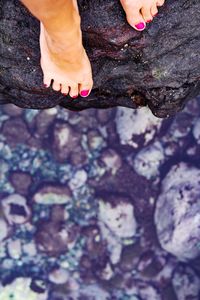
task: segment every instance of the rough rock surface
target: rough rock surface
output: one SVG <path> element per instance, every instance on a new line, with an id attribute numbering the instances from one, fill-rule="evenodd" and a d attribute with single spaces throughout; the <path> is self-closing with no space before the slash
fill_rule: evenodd
<path id="1" fill-rule="evenodd" d="M 200 255 L 200 226 L 199 228 L 200 220 L 200 205 L 198 200 L 200 191 L 200 173 L 199 169 L 190 166 L 183 163 L 178 164 L 180 165 L 174 165 L 163 181 L 163 185 L 162 192 L 159 197 L 156 205 L 155 220 L 156 227 L 159 240 L 163 248 L 177 257 L 181 260 L 186 261 L 195 258 Z"/>
<path id="2" fill-rule="evenodd" d="M 42 109 L 60 105 L 71 110 L 81 110 L 92 107 L 105 108 L 116 106 L 122 106 L 136 108 L 140 105 L 148 105 L 155 116 L 163 118 L 174 114 L 182 109 L 186 101 L 200 93 L 200 29 L 199 25 L 200 19 L 200 4 L 199 0 L 179 1 L 168 0 L 158 15 L 142 34 L 134 30 L 127 24 L 124 13 L 118 1 L 114 0 L 107 1 L 79 0 L 84 40 L 85 45 L 92 63 L 95 84 L 93 91 L 88 99 L 71 100 L 50 89 L 46 90 L 42 87 L 42 74 L 39 64 L 40 57 L 38 40 L 39 32 L 39 22 L 29 14 L 25 8 L 17 0 L 0 0 L 0 103 L 7 103 L 11 102 L 21 107 Z"/>

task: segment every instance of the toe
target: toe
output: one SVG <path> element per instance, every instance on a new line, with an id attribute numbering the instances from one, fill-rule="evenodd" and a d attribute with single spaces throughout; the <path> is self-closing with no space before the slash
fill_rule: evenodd
<path id="1" fill-rule="evenodd" d="M 58 83 L 54 81 L 52 86 L 53 90 L 58 91 L 60 91 L 61 87 L 62 86 Z"/>
<path id="2" fill-rule="evenodd" d="M 93 83 L 93 82 L 89 83 L 84 83 L 80 84 L 79 88 L 79 92 L 81 96 L 81 97 L 85 97 L 89 96 L 90 93 L 92 89 Z"/>
<path id="3" fill-rule="evenodd" d="M 151 22 L 153 19 L 151 13 L 151 7 L 145 6 L 147 7 L 143 7 L 141 10 L 142 15 L 144 20 L 146 20 L 144 21 L 148 23 Z"/>
<path id="4" fill-rule="evenodd" d="M 135 29 L 139 31 L 141 31 L 145 29 L 146 25 L 145 21 L 143 18 L 142 14 L 140 13 L 141 7 L 135 7 L 137 6 L 133 5 L 133 1 L 127 0 L 121 0 L 122 5 L 126 13 L 128 23 Z"/>
<path id="5" fill-rule="evenodd" d="M 69 94 L 71 98 L 75 98 L 74 99 L 78 97 L 78 85 L 74 86 L 72 86 L 71 85 Z"/>
<path id="6" fill-rule="evenodd" d="M 158 0 L 157 3 L 157 5 L 158 7 L 163 6 L 163 5 L 165 1 L 163 0 Z"/>
<path id="7" fill-rule="evenodd" d="M 158 14 L 158 10 L 156 5 L 154 5 L 151 7 L 151 11 L 152 17 L 154 17 Z"/>
<path id="8" fill-rule="evenodd" d="M 43 81 L 43 83 L 45 87 L 49 87 L 51 84 L 51 78 L 50 78 L 46 76 L 44 76 Z"/>
<path id="9" fill-rule="evenodd" d="M 139 14 L 139 10 L 137 14 L 134 14 L 127 16 L 127 20 L 130 25 L 135 29 L 139 31 L 141 31 L 145 29 L 146 25 L 145 21 L 142 16 L 140 12 Z"/>
<path id="10" fill-rule="evenodd" d="M 62 86 L 61 93 L 65 95 L 67 95 L 69 92 L 69 86 L 65 84 L 62 84 Z"/>

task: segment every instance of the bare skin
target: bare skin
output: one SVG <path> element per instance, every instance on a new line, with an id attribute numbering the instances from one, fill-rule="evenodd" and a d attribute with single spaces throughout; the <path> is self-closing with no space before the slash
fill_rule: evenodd
<path id="1" fill-rule="evenodd" d="M 21 0 L 31 12 L 40 22 L 40 39 L 41 61 L 41 67 L 43 71 L 44 79 L 44 86 L 49 87 L 53 79 L 52 87 L 55 91 L 59 91 L 65 95 L 69 95 L 73 98 L 77 98 L 79 94 L 83 97 L 87 97 L 92 89 L 93 83 L 91 65 L 82 44 L 82 35 L 80 25 L 80 17 L 77 4 L 77 0 Z M 145 29 L 147 23 L 152 21 L 154 16 L 158 13 L 158 7 L 164 5 L 164 0 L 120 0 L 123 7 L 126 13 L 128 23 L 136 30 L 141 31 Z"/>
<path id="2" fill-rule="evenodd" d="M 163 5 L 165 1 L 163 0 L 120 0 L 123 7 L 126 13 L 128 23 L 135 29 L 139 31 L 145 30 L 146 24 L 152 21 L 154 16 L 157 15 L 158 11 L 158 7 L 159 7 Z"/>
<path id="3" fill-rule="evenodd" d="M 56 91 L 60 91 L 65 95 L 69 94 L 72 98 L 76 98 L 79 94 L 83 97 L 88 96 L 91 90 L 93 85 L 91 65 L 82 44 L 82 35 L 80 27 L 80 18 L 76 1 L 74 0 L 45 0 L 41 1 L 31 0 L 23 0 L 22 2 L 26 5 L 33 15 L 37 17 L 40 21 L 40 25 L 41 29 L 40 36 L 41 64 L 44 76 L 44 86 L 49 87 L 52 79 L 53 81 L 52 88 Z"/>

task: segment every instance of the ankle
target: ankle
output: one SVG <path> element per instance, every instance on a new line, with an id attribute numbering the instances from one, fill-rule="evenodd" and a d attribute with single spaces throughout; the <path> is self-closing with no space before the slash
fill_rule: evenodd
<path id="1" fill-rule="evenodd" d="M 79 51 L 83 49 L 82 40 L 82 33 L 80 27 L 76 26 L 74 26 L 70 31 L 69 29 L 65 30 L 63 28 L 57 32 L 56 33 L 47 31 L 48 30 L 44 27 L 42 21 L 41 24 L 41 30 L 43 33 L 45 37 L 47 45 L 52 54 L 59 54 L 70 53 Z"/>

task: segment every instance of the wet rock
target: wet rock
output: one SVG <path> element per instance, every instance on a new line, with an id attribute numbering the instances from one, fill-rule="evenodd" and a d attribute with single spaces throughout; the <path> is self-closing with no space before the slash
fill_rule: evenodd
<path id="1" fill-rule="evenodd" d="M 0 95 L 1 103 L 7 103 L 11 102 L 21 107 L 38 108 L 50 108 L 59 104 L 66 108 L 77 110 L 94 107 L 102 108 L 111 107 L 118 105 L 133 108 L 147 104 L 156 116 L 165 117 L 172 115 L 181 110 L 187 100 L 192 98 L 200 92 L 199 78 L 200 72 L 199 54 L 197 50 L 200 46 L 199 36 L 200 32 L 198 14 L 200 4 L 198 0 L 188 2 L 184 0 L 176 1 L 168 0 L 159 12 L 159 16 L 150 23 L 144 32 L 137 32 L 128 25 L 121 5 L 114 0 L 101 3 L 94 1 L 79 0 L 79 6 L 82 19 L 82 25 L 84 41 L 93 69 L 95 85 L 91 96 L 86 99 L 79 98 L 75 101 L 63 96 L 58 92 L 42 88 L 42 74 L 39 64 L 39 22 L 16 0 L 7 0 L 2 3 L 0 12 L 1 18 L 1 57 L 0 66 L 1 70 L 0 79 Z"/>
<path id="2" fill-rule="evenodd" d="M 136 269 L 138 264 L 143 250 L 140 245 L 139 243 L 136 243 L 126 246 L 123 247 L 120 260 L 120 270 L 123 272 L 129 272 Z"/>
<path id="3" fill-rule="evenodd" d="M 40 279 L 36 278 L 35 278 L 33 279 L 32 280 L 30 286 L 31 290 L 38 294 L 44 294 L 46 290 L 46 286 L 44 281 Z"/>
<path id="4" fill-rule="evenodd" d="M 175 292 L 178 300 L 192 299 L 197 300 L 199 299 L 200 293 L 200 280 L 196 275 L 193 270 L 188 267 L 179 266 L 176 270 L 173 277 L 172 281 L 174 289 Z"/>
<path id="5" fill-rule="evenodd" d="M 100 149 L 105 146 L 105 142 L 101 134 L 96 130 L 89 130 L 87 134 L 88 140 L 88 142 L 89 150 L 92 151 Z"/>
<path id="6" fill-rule="evenodd" d="M 12 184 L 15 189 L 16 192 L 22 195 L 27 195 L 28 193 L 29 188 L 32 182 L 32 179 L 29 173 L 19 172 L 21 171 L 15 171 L 10 174 L 10 180 Z"/>
<path id="7" fill-rule="evenodd" d="M 2 133 L 5 137 L 8 144 L 12 146 L 16 146 L 18 144 L 22 143 L 26 143 L 29 138 L 30 138 L 30 134 L 28 131 L 28 129 L 23 119 L 19 118 L 15 117 L 17 118 L 8 119 L 8 120 L 4 122 L 2 129 Z"/>
<path id="8" fill-rule="evenodd" d="M 198 118 L 197 118 L 193 128 L 193 135 L 198 145 L 199 143 L 200 145 L 200 119 Z"/>
<path id="9" fill-rule="evenodd" d="M 49 277 L 48 275 L 50 281 L 58 285 L 65 284 L 68 280 L 69 279 L 69 275 L 67 271 L 63 269 L 59 268 L 59 269 L 52 270 L 49 275 Z"/>
<path id="10" fill-rule="evenodd" d="M 85 170 L 78 170 L 70 180 L 69 182 L 69 186 L 72 192 L 73 191 L 75 190 L 73 189 L 77 189 L 85 185 L 87 181 L 88 176 Z"/>
<path id="11" fill-rule="evenodd" d="M 21 224 L 26 223 L 29 219 L 31 215 L 31 211 L 27 204 L 27 202 L 25 198 L 20 195 L 16 194 L 14 194 L 4 198 L 1 200 L 1 204 L 3 209 L 4 214 L 9 224 Z"/>
<path id="12" fill-rule="evenodd" d="M 109 110 L 99 110 L 96 112 L 97 114 L 98 121 L 103 125 L 107 124 L 109 121 L 113 120 L 113 118 L 115 114 L 115 110 L 111 110 L 111 109 Z"/>
<path id="13" fill-rule="evenodd" d="M 119 198 L 115 200 L 115 204 L 112 204 L 108 202 L 103 201 L 99 201 L 99 211 L 98 216 L 100 223 L 100 227 L 103 232 L 104 228 L 104 227 L 109 229 L 112 233 L 113 234 L 120 238 L 129 238 L 134 236 L 136 232 L 137 224 L 134 215 L 134 208 L 131 204 L 127 202 L 127 199 Z"/>
<path id="14" fill-rule="evenodd" d="M 53 122 L 58 112 L 56 108 L 51 108 L 53 109 L 46 109 L 42 111 L 37 115 L 35 119 L 36 125 L 36 130 L 38 135 L 45 135 L 43 134 L 47 133 L 48 129 L 50 129 Z"/>
<path id="15" fill-rule="evenodd" d="M 173 136 L 174 140 L 177 139 L 183 138 L 183 137 L 187 136 L 193 126 L 194 120 L 194 116 L 191 115 L 185 112 L 182 112 L 176 116 L 170 128 L 171 136 Z"/>
<path id="16" fill-rule="evenodd" d="M 10 240 L 8 243 L 7 247 L 9 256 L 14 259 L 16 260 L 20 258 L 22 253 L 21 241 L 18 239 L 16 240 Z"/>
<path id="17" fill-rule="evenodd" d="M 200 250 L 199 246 L 200 240 L 200 230 L 199 226 L 200 222 L 200 205 L 198 200 L 200 192 L 200 170 L 184 163 L 182 163 L 173 166 L 165 178 L 162 183 L 162 190 L 160 195 L 157 200 L 155 215 L 155 223 L 159 240 L 162 247 L 167 251 L 176 256 L 179 260 L 186 261 L 194 258 L 200 255 Z"/>
<path id="18" fill-rule="evenodd" d="M 146 145 L 155 137 L 156 133 L 158 133 L 162 123 L 162 120 L 156 118 L 145 108 L 135 111 L 125 108 L 119 108 L 117 110 L 116 118 L 115 120 L 118 134 L 120 139 L 120 143 L 123 145 L 129 145 L 135 148 L 141 147 Z"/>
<path id="19" fill-rule="evenodd" d="M 83 149 L 79 144 L 78 147 L 77 145 L 73 152 L 71 152 L 70 156 L 70 160 L 71 164 L 77 167 L 80 167 L 84 165 L 85 164 L 89 163 L 89 158 L 85 151 Z"/>
<path id="20" fill-rule="evenodd" d="M 37 230 L 35 236 L 35 241 L 37 245 L 39 250 L 51 256 L 58 256 L 64 253 L 66 253 L 69 248 L 72 248 L 78 236 L 79 232 L 79 230 L 77 226 L 73 225 L 69 225 L 61 219 L 62 220 L 56 221 L 55 221 L 51 219 L 51 220 L 37 224 Z M 54 237 L 53 239 L 51 238 Z"/>
<path id="21" fill-rule="evenodd" d="M 22 114 L 24 110 L 21 108 L 15 105 L 11 104 L 5 104 L 3 107 L 3 111 L 10 116 L 12 116 L 13 117 L 22 115 Z"/>
<path id="22" fill-rule="evenodd" d="M 108 249 L 110 253 L 110 259 L 113 264 L 115 264 L 119 262 L 121 254 L 123 240 L 132 238 L 136 234 L 137 225 L 134 214 L 134 207 L 125 199 L 113 196 L 111 199 L 111 202 L 99 201 L 99 211 L 98 215 L 99 225 L 101 232 L 102 237 L 106 240 L 108 245 Z"/>
<path id="23" fill-rule="evenodd" d="M 7 236 L 9 231 L 8 228 L 8 226 L 6 222 L 3 218 L 0 218 L 0 242 L 4 240 Z"/>
<path id="24" fill-rule="evenodd" d="M 134 169 L 138 174 L 147 178 L 148 179 L 154 179 L 159 177 L 160 173 L 160 167 L 163 163 L 165 158 L 164 154 L 164 150 L 161 143 L 157 141 L 155 143 L 144 148 L 139 152 L 137 154 L 135 158 L 133 163 Z"/>
<path id="25" fill-rule="evenodd" d="M 68 187 L 66 186 L 59 186 L 55 185 L 55 186 L 47 184 L 46 185 L 39 188 L 38 189 L 33 196 L 33 201 L 40 204 L 45 205 L 64 204 L 69 203 L 67 202 L 71 201 L 71 193 Z"/>
<path id="26" fill-rule="evenodd" d="M 63 162 L 69 159 L 70 154 L 74 151 L 80 142 L 80 135 L 76 132 L 75 132 L 73 128 L 67 124 L 65 123 L 57 122 L 54 124 L 53 135 L 53 142 L 51 139 L 51 144 L 53 152 L 55 157 L 59 162 Z"/>
<path id="27" fill-rule="evenodd" d="M 138 293 L 142 300 L 150 300 L 148 299 L 157 300 L 161 300 L 161 296 L 158 290 L 152 285 L 146 283 L 146 284 L 143 282 L 141 282 L 138 287 L 139 291 Z"/>
<path id="28" fill-rule="evenodd" d="M 41 294 L 36 293 L 30 288 L 31 280 L 30 278 L 22 277 L 24 278 L 20 277 L 16 279 L 11 283 L 5 286 L 1 286 L 0 289 L 0 294 L 2 299 L 10 299 L 19 300 L 23 299 L 40 300 L 47 300 L 47 292 L 44 292 Z"/>
<path id="29" fill-rule="evenodd" d="M 115 150 L 111 149 L 106 149 L 106 150 L 102 152 L 100 160 L 102 164 L 106 169 L 108 171 L 113 175 L 115 175 L 122 165 L 122 160 L 120 156 Z"/>
<path id="30" fill-rule="evenodd" d="M 36 246 L 33 240 L 32 242 L 23 244 L 23 252 L 30 257 L 35 256 L 37 255 L 37 251 Z"/>

